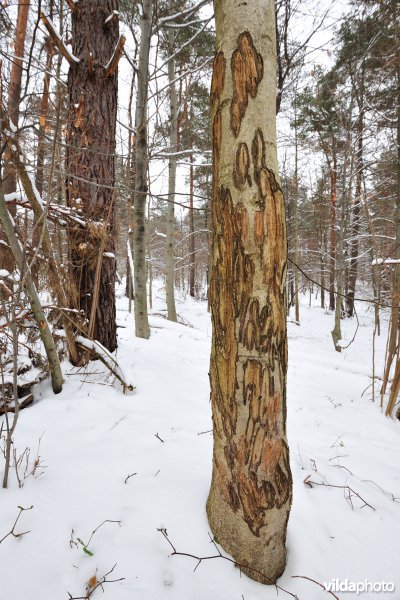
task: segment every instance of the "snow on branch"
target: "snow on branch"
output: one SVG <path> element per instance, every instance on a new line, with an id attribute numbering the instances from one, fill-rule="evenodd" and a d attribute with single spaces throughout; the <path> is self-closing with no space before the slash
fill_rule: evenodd
<path id="1" fill-rule="evenodd" d="M 106 66 L 105 64 L 106 77 L 112 76 L 116 69 L 123 52 L 126 39 L 124 35 L 121 35 L 116 46 L 112 55 Z"/>
<path id="2" fill-rule="evenodd" d="M 171 15 L 168 15 L 164 17 L 159 18 L 157 24 L 153 30 L 153 34 L 156 33 L 158 29 L 166 23 L 173 21 L 180 18 L 189 16 L 198 10 L 204 5 L 209 3 L 209 0 L 199 0 L 198 3 L 186 9 L 187 10 L 180 11 Z"/>
<path id="3" fill-rule="evenodd" d="M 105 19 L 104 25 L 105 27 L 109 27 L 111 23 L 119 17 L 119 11 L 117 10 L 113 10 L 111 14 Z"/>
<path id="4" fill-rule="evenodd" d="M 80 61 L 68 48 L 63 41 L 57 31 L 51 19 L 46 17 L 43 12 L 41 14 L 41 19 L 49 33 L 52 40 L 54 44 L 60 53 L 69 63 L 71 65 L 79 63 Z"/>
<path id="5" fill-rule="evenodd" d="M 191 149 L 174 152 L 162 151 L 163 150 L 157 151 L 152 155 L 152 158 L 160 158 L 164 159 L 194 155 L 203 154 L 211 154 L 212 151 L 205 151 L 193 148 L 195 149 Z"/>
<path id="6" fill-rule="evenodd" d="M 374 266 L 385 264 L 400 264 L 400 259 L 394 259 L 390 258 L 384 259 L 378 258 L 380 259 L 376 259 L 372 260 L 371 265 Z"/>

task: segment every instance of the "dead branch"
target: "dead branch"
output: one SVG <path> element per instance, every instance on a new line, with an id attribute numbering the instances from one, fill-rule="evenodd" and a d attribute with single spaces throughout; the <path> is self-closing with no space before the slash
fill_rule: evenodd
<path id="1" fill-rule="evenodd" d="M 54 26 L 51 20 L 45 16 L 43 12 L 41 14 L 41 19 L 49 33 L 50 36 L 53 43 L 61 55 L 68 61 L 71 66 L 75 64 L 80 62 L 68 49 L 59 35 Z"/>
<path id="2" fill-rule="evenodd" d="M 70 9 L 73 13 L 77 12 L 77 2 L 73 0 L 66 0 L 66 3 Z"/>
<path id="3" fill-rule="evenodd" d="M 118 65 L 120 59 L 123 53 L 124 45 L 126 40 L 125 36 L 121 35 L 116 46 L 112 55 L 109 61 L 105 67 L 105 72 L 107 78 L 113 75 Z"/>

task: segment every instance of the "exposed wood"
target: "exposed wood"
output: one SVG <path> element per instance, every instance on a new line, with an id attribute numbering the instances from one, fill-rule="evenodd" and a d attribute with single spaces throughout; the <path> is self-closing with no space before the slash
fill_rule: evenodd
<path id="1" fill-rule="evenodd" d="M 123 53 L 124 45 L 126 40 L 125 36 L 121 35 L 115 48 L 112 56 L 109 62 L 105 67 L 105 72 L 107 78 L 113 75 L 118 66 L 119 61 Z"/>
<path id="2" fill-rule="evenodd" d="M 44 13 L 41 13 L 41 19 L 49 33 L 49 34 L 54 45 L 60 54 L 67 60 L 70 65 L 72 65 L 79 61 L 68 49 L 60 37 L 55 28 L 51 20 L 44 15 Z"/>

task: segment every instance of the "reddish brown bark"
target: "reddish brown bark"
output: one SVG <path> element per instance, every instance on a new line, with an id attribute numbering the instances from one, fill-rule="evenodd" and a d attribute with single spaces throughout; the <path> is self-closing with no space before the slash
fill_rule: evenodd
<path id="1" fill-rule="evenodd" d="M 68 78 L 69 99 L 68 132 L 66 163 L 66 199 L 69 206 L 82 210 L 87 225 L 84 229 L 78 226 L 68 231 L 69 251 L 73 279 L 76 290 L 76 304 L 88 321 L 95 310 L 93 337 L 110 350 L 116 349 L 115 294 L 116 262 L 113 256 L 115 247 L 115 207 L 114 194 L 115 172 L 115 137 L 117 102 L 117 71 L 108 76 L 105 68 L 111 57 L 118 42 L 118 20 L 113 19 L 106 27 L 105 22 L 112 12 L 118 10 L 118 0 L 80 0 L 72 14 L 72 52 L 80 61 L 70 66 Z M 97 306 L 93 307 L 93 300 L 98 290 Z M 95 284 L 98 268 L 100 273 Z"/>

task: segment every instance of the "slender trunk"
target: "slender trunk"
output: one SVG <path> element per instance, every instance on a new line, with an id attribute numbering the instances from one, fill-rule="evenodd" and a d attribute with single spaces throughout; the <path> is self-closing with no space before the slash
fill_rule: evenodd
<path id="1" fill-rule="evenodd" d="M 48 106 L 49 106 L 50 90 L 51 69 L 53 54 L 53 47 L 50 39 L 47 39 L 45 47 L 46 51 L 46 62 L 45 71 L 43 79 L 43 90 L 40 107 L 39 127 L 36 164 L 36 176 L 35 185 L 41 197 L 43 194 L 44 173 L 45 151 L 45 135 L 47 126 Z M 50 3 L 50 18 L 53 19 L 53 11 L 54 4 L 53 0 Z"/>
<path id="2" fill-rule="evenodd" d="M 76 8 L 72 13 L 72 52 L 79 60 L 70 66 L 68 77 L 69 103 L 68 132 L 66 163 L 67 170 L 66 185 L 66 198 L 68 206 L 82 209 L 86 223 L 84 228 L 68 228 L 69 253 L 72 269 L 72 277 L 76 290 L 75 308 L 82 310 L 86 320 L 90 324 L 93 338 L 112 352 L 117 347 L 115 295 L 116 265 L 115 254 L 115 141 L 118 79 L 116 68 L 108 74 L 105 67 L 110 61 L 118 41 L 119 27 L 118 19 L 112 19 L 105 28 L 105 20 L 119 8 L 119 0 L 95 1 L 86 0 L 75 4 Z"/>
<path id="3" fill-rule="evenodd" d="M 150 335 L 150 330 L 148 320 L 147 293 L 146 288 L 146 218 L 145 214 L 148 189 L 147 173 L 148 169 L 148 123 L 147 106 L 149 58 L 153 9 L 153 0 L 142 0 L 141 35 L 138 66 L 138 85 L 135 123 L 136 124 L 135 180 L 134 203 L 134 229 L 133 233 L 134 263 L 134 288 L 135 300 L 134 304 L 135 322 L 135 336 L 147 339 Z"/>
<path id="4" fill-rule="evenodd" d="M 294 270 L 294 291 L 295 313 L 295 320 L 298 324 L 300 321 L 299 298 L 299 274 L 297 266 L 299 263 L 299 238 L 298 207 L 299 184 L 298 179 L 298 147 L 297 124 L 296 101 L 296 96 L 295 99 L 295 171 L 294 210 L 294 263 L 295 261 Z"/>
<path id="5" fill-rule="evenodd" d="M 396 177 L 397 181 L 396 192 L 395 221 L 395 249 L 394 256 L 397 262 L 394 264 L 393 273 L 393 282 L 392 305 L 389 340 L 389 354 L 386 362 L 384 380 L 384 384 L 382 390 L 382 397 L 383 397 L 391 366 L 396 354 L 396 365 L 388 403 L 385 414 L 391 417 L 400 391 L 400 310 L 400 61 L 398 7 L 396 0 L 392 0 L 393 21 L 396 44 L 396 72 L 397 94 L 396 102 L 397 106 L 396 119 L 396 140 L 397 144 L 396 167 Z"/>
<path id="6" fill-rule="evenodd" d="M 357 123 L 357 140 L 356 163 L 356 177 L 355 196 L 353 205 L 350 250 L 350 260 L 348 278 L 348 289 L 346 297 L 346 309 L 348 317 L 352 317 L 354 313 L 354 303 L 358 266 L 358 258 L 359 244 L 358 240 L 360 225 L 361 201 L 362 188 L 363 168 L 363 103 L 361 99 L 359 107 L 359 113 Z M 363 76 L 360 85 L 361 89 L 359 93 L 362 99 L 363 96 Z"/>
<path id="7" fill-rule="evenodd" d="M 191 153 L 190 158 L 190 193 L 189 200 L 190 204 L 189 213 L 189 279 L 189 290 L 190 296 L 194 298 L 196 296 L 195 283 L 196 264 L 195 247 L 194 213 L 193 200 L 194 202 L 194 177 L 193 160 L 193 156 Z"/>
<path id="8" fill-rule="evenodd" d="M 329 310 L 335 310 L 335 276 L 336 254 L 336 235 L 335 231 L 336 225 L 336 211 L 337 179 L 337 166 L 336 151 L 334 147 L 332 150 L 333 154 L 332 166 L 330 168 L 330 262 L 329 285 Z"/>
<path id="9" fill-rule="evenodd" d="M 15 225 L 8 211 L 5 200 L 2 181 L 0 175 L 0 219 L 7 239 L 14 257 L 15 262 L 20 272 L 20 276 L 22 277 L 33 315 L 37 324 L 39 333 L 44 346 L 48 361 L 53 390 L 56 394 L 62 391 L 63 378 L 57 351 L 53 338 L 36 289 L 21 245 L 15 232 Z"/>
<path id="10" fill-rule="evenodd" d="M 134 69 L 132 74 L 128 109 L 129 123 L 128 153 L 127 162 L 127 188 L 129 191 L 129 199 L 127 208 L 128 212 L 127 259 L 126 295 L 129 299 L 129 312 L 131 312 L 131 306 L 133 298 L 133 286 L 132 282 L 133 272 L 130 265 L 129 251 L 132 257 L 133 255 L 133 233 L 134 221 L 133 217 L 134 197 L 135 175 L 135 151 L 136 141 L 133 132 L 133 123 L 132 114 L 134 87 L 136 71 Z M 137 52 L 137 45 L 135 49 L 134 59 L 136 62 Z"/>
<path id="11" fill-rule="evenodd" d="M 167 312 L 167 318 L 172 321 L 177 322 L 175 300 L 175 267 L 174 246 L 175 224 L 175 207 L 176 169 L 176 157 L 170 156 L 168 166 L 169 170 L 168 191 L 167 214 L 166 241 L 166 290 Z M 168 70 L 170 101 L 170 129 L 169 133 L 170 143 L 170 152 L 173 153 L 177 151 L 178 136 L 177 125 L 178 112 L 176 87 L 175 80 L 176 76 L 175 69 L 175 59 L 170 59 L 168 63 Z M 168 31 L 168 44 L 169 56 L 173 55 L 175 44 L 175 31 L 171 27 Z"/>
<path id="12" fill-rule="evenodd" d="M 18 3 L 18 11 L 15 40 L 14 45 L 14 54 L 11 66 L 8 100 L 7 105 L 8 116 L 16 131 L 18 127 L 20 109 L 24 51 L 30 5 L 30 0 L 26 0 Z M 16 175 L 15 170 L 11 162 L 6 155 L 4 159 L 3 180 L 3 188 L 4 194 L 10 194 L 16 192 Z M 2 268 L 12 272 L 15 264 L 13 255 L 11 251 L 3 247 L 0 257 L 0 269 Z M 12 216 L 16 216 L 16 207 L 10 207 Z M 1 230 L 0 232 L 0 243 L 3 236 Z"/>
<path id="13" fill-rule="evenodd" d="M 321 261 L 320 265 L 321 273 L 320 277 L 321 287 L 321 308 L 325 310 L 325 269 L 326 243 L 326 233 L 324 227 L 324 222 L 321 225 L 321 240 L 320 244 L 321 252 Z"/>
<path id="14" fill-rule="evenodd" d="M 249 577 L 265 583 L 273 583 L 283 572 L 286 560 L 286 530 L 292 495 L 292 484 L 286 435 L 286 389 L 287 345 L 285 303 L 287 246 L 284 203 L 278 179 L 275 121 L 276 57 L 274 5 L 272 0 L 238 4 L 233 11 L 230 0 L 215 0 L 217 47 L 211 89 L 213 149 L 213 262 L 211 279 L 212 337 L 210 376 L 214 434 L 213 475 L 207 506 L 208 519 L 215 537 Z"/>

